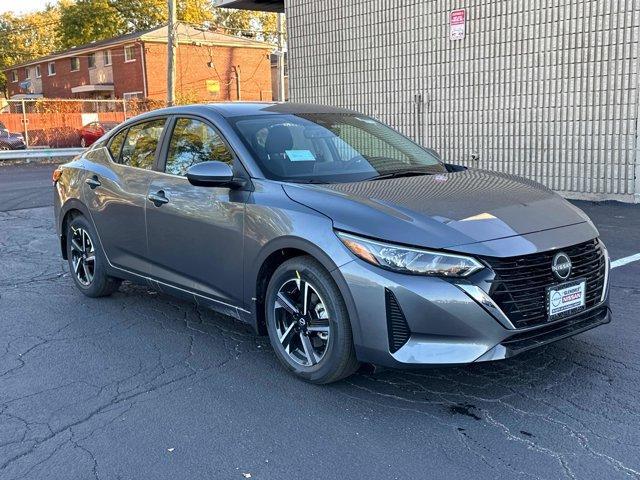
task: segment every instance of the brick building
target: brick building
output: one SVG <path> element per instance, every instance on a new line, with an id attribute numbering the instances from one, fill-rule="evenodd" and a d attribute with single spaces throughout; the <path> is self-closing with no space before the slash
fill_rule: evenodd
<path id="1" fill-rule="evenodd" d="M 77 47 L 5 69 L 10 99 L 39 97 L 52 98 L 147 98 L 161 100 L 166 99 L 167 41 L 167 26 L 130 34 Z M 176 98 L 185 101 L 266 100 L 272 99 L 270 55 L 273 45 L 254 40 L 200 30 L 180 23 L 177 30 L 178 44 L 177 53 Z"/>
<path id="2" fill-rule="evenodd" d="M 437 1 L 371 0 L 335 1 L 301 0 L 216 0 L 219 6 L 286 12 L 288 40 L 290 95 L 292 100 L 350 107 L 383 120 L 420 142 L 439 151 L 447 161 L 516 174 L 536 180 L 569 197 L 640 202 L 640 5 L 637 1 L 563 0 L 518 1 L 508 0 L 441 0 Z"/>

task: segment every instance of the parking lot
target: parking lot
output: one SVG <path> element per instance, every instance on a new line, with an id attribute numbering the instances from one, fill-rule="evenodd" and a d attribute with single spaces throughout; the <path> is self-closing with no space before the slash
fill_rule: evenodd
<path id="1" fill-rule="evenodd" d="M 51 165 L 0 166 L 0 479 L 27 478 L 219 479 L 250 478 L 262 479 L 459 478 L 608 478 L 640 478 L 640 355 L 639 351 L 640 261 L 615 268 L 610 276 L 613 323 L 506 361 L 460 367 L 360 374 L 331 386 L 314 386 L 295 379 L 280 368 L 266 338 L 256 336 L 241 323 L 139 286 L 126 284 L 111 298 L 89 299 L 78 293 L 59 254 L 52 217 Z M 595 221 L 614 260 L 640 252 L 640 205 L 577 202 Z"/>

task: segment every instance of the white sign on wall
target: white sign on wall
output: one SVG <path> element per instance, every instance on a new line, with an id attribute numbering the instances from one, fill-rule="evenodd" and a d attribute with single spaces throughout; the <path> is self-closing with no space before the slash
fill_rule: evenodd
<path id="1" fill-rule="evenodd" d="M 450 12 L 449 20 L 450 26 L 450 40 L 461 40 L 465 38 L 465 34 L 466 12 L 464 9 L 458 9 Z"/>

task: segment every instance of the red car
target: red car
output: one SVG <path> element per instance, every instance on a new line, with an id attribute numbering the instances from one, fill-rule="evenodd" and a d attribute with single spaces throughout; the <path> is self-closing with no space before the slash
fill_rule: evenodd
<path id="1" fill-rule="evenodd" d="M 118 122 L 91 122 L 81 128 L 80 133 L 80 144 L 83 148 L 91 145 L 92 144 L 106 133 L 118 125 Z"/>

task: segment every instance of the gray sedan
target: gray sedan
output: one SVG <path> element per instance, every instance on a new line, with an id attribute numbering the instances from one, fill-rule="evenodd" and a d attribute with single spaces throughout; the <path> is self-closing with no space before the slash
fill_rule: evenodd
<path id="1" fill-rule="evenodd" d="M 315 383 L 331 383 L 354 373 L 361 363 L 403 368 L 439 364 L 458 364 L 502 359 L 611 321 L 608 300 L 609 256 L 592 222 L 579 210 L 540 184 L 512 176 L 443 163 L 438 156 L 370 117 L 347 110 L 300 104 L 235 103 L 176 107 L 143 114 L 115 128 L 83 154 L 54 172 L 56 222 L 62 256 L 68 260 L 76 286 L 90 298 L 113 294 L 124 279 L 197 302 L 250 324 L 259 333 L 268 335 L 280 363 L 300 377 Z"/>

